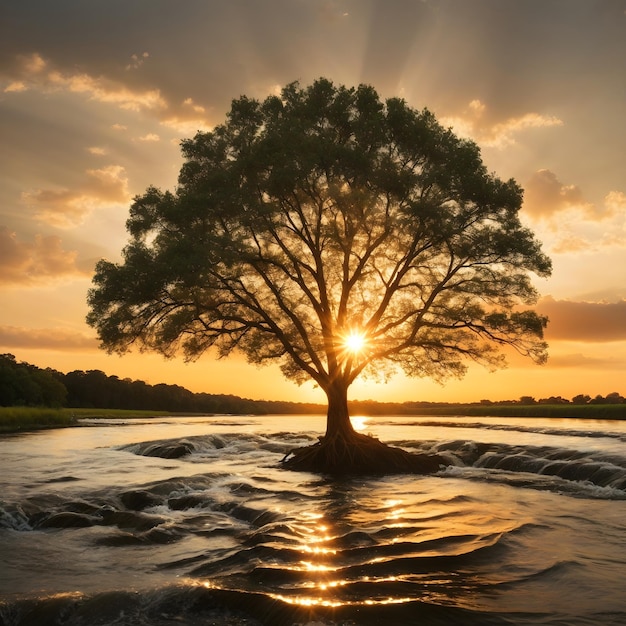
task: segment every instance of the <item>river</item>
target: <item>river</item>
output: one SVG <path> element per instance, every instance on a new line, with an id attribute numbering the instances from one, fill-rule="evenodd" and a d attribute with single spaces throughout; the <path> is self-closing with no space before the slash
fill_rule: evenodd
<path id="1" fill-rule="evenodd" d="M 626 422 L 564 419 L 393 417 L 353 418 L 361 431 L 412 451 L 441 454 L 448 464 L 434 475 L 334 479 L 280 469 L 280 460 L 291 448 L 312 443 L 325 427 L 322 416 L 209 417 L 84 421 L 81 427 L 0 436 L 0 624 L 5 626 L 178 625 L 253 626 L 406 624 L 624 626 L 626 619 Z"/>

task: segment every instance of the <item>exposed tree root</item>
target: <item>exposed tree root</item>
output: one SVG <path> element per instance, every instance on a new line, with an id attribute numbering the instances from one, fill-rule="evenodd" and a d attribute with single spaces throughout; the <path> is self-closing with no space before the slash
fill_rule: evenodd
<path id="1" fill-rule="evenodd" d="M 381 475 L 407 473 L 414 474 L 427 474 L 437 472 L 445 462 L 440 456 L 413 453 L 387 445 L 375 438 L 356 433 L 348 437 L 340 436 L 330 438 L 324 437 L 316 444 L 291 451 L 282 459 L 282 467 L 294 471 L 302 471 L 335 475 Z"/>

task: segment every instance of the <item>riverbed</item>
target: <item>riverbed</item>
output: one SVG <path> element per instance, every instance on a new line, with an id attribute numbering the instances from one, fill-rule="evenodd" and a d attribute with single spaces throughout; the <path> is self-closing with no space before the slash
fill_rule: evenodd
<path id="1" fill-rule="evenodd" d="M 446 462 L 436 474 L 425 476 L 403 475 L 338 479 L 280 469 L 280 460 L 294 447 L 313 443 L 324 430 L 323 416 L 213 416 L 199 417 L 83 421 L 81 427 L 0 436 L 0 623 L 9 626 L 57 624 L 70 625 L 288 625 L 472 624 L 593 625 L 620 626 L 626 623 L 623 581 L 626 576 L 626 422 L 568 419 L 394 417 L 352 418 L 361 431 L 411 451 L 440 455 Z"/>

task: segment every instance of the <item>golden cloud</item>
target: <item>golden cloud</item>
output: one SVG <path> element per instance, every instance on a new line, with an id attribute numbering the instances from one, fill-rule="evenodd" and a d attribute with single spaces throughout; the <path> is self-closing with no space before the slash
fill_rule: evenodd
<path id="1" fill-rule="evenodd" d="M 560 119 L 554 116 L 545 116 L 535 113 L 529 113 L 516 118 L 511 118 L 502 123 L 496 124 L 485 131 L 481 143 L 489 147 L 503 148 L 516 143 L 514 135 L 524 130 L 532 128 L 543 128 L 548 127 L 561 126 L 563 123 Z"/>
<path id="2" fill-rule="evenodd" d="M 491 124 L 485 119 L 486 105 L 479 100 L 472 100 L 465 111 L 459 116 L 441 117 L 441 123 L 446 126 L 451 126 L 459 136 L 471 138 L 483 146 L 497 148 L 504 148 L 516 143 L 515 136 L 527 129 L 560 126 L 564 123 L 556 116 L 547 116 L 532 112 L 517 117 L 509 118 L 502 122 Z"/>
<path id="3" fill-rule="evenodd" d="M 18 56 L 8 82 L 3 91 L 7 93 L 38 89 L 44 92 L 64 91 L 84 95 L 90 100 L 113 105 L 121 109 L 153 113 L 165 126 L 179 130 L 208 130 L 211 126 L 204 116 L 205 108 L 190 98 L 186 98 L 181 103 L 173 105 L 167 101 L 159 89 L 134 88 L 127 84 L 134 72 L 126 72 L 122 79 L 114 79 L 104 76 L 95 76 L 87 73 L 62 70 L 53 67 L 50 62 L 37 53 Z M 150 55 L 145 53 L 131 55 L 131 63 L 126 66 L 126 70 L 137 70 Z M 121 129 L 121 124 L 113 127 Z"/>
<path id="4" fill-rule="evenodd" d="M 28 89 L 26 85 L 23 81 L 13 81 L 6 86 L 3 91 L 7 93 L 15 92 L 13 93 L 23 92 Z"/>
<path id="5" fill-rule="evenodd" d="M 546 333 L 547 340 L 559 340 L 601 343 L 626 341 L 626 299 L 611 303 L 599 302 L 580 302 L 565 300 L 559 300 L 549 297 L 541 298 L 537 308 L 538 313 L 549 316 L 549 322 Z"/>
<path id="6" fill-rule="evenodd" d="M 98 343 L 96 338 L 90 337 L 72 330 L 61 328 L 41 328 L 37 329 L 11 326 L 0 326 L 0 346 L 11 349 L 18 348 L 27 349 L 31 348 L 66 351 L 86 350 L 97 349 Z"/>
<path id="7" fill-rule="evenodd" d="M 149 133 L 147 134 L 142 136 L 138 138 L 139 141 L 144 142 L 156 142 L 160 141 L 160 136 L 154 133 Z"/>
<path id="8" fill-rule="evenodd" d="M 593 246 L 589 240 L 570 233 L 564 233 L 551 247 L 551 252 L 558 254 L 563 254 L 580 253 L 593 250 Z"/>
<path id="9" fill-rule="evenodd" d="M 572 208 L 579 207 L 589 213 L 593 206 L 586 202 L 580 189 L 574 185 L 564 185 L 553 172 L 547 169 L 541 169 L 533 174 L 530 180 L 525 184 L 524 210 L 533 217 L 549 217 L 558 212 Z"/>
<path id="10" fill-rule="evenodd" d="M 202 114 L 206 112 L 205 107 L 202 106 L 195 103 L 192 98 L 186 98 L 183 102 L 184 105 L 191 107 L 191 108 L 194 112 L 195 113 Z"/>
<path id="11" fill-rule="evenodd" d="M 161 121 L 163 125 L 174 130 L 183 137 L 193 137 L 198 131 L 207 132 L 213 127 L 203 118 L 187 118 L 183 116 L 178 116 L 174 115 L 166 118 Z"/>
<path id="12" fill-rule="evenodd" d="M 125 68 L 127 71 L 139 69 L 145 61 L 149 56 L 149 52 L 144 52 L 140 55 L 136 54 L 131 55 L 131 61 Z"/>
<path id="13" fill-rule="evenodd" d="M 626 194 L 622 192 L 616 191 L 611 191 L 605 196 L 604 200 L 606 211 L 609 215 L 614 215 L 620 213 L 626 213 Z"/>
<path id="14" fill-rule="evenodd" d="M 544 244 L 555 254 L 590 253 L 606 252 L 610 248 L 626 248 L 626 194 L 619 191 L 611 191 L 604 197 L 603 202 L 596 204 L 587 201 L 579 187 L 562 183 L 552 171 L 543 169 L 534 173 L 525 186 L 523 214 L 535 220 L 541 220 L 539 227 L 544 229 Z"/>
<path id="15" fill-rule="evenodd" d="M 3 91 L 23 91 L 27 89 L 40 89 L 48 92 L 62 90 L 86 95 L 90 99 L 100 102 L 113 104 L 123 109 L 138 111 L 159 111 L 167 108 L 167 104 L 158 89 L 146 90 L 134 90 L 114 80 L 101 76 L 96 77 L 85 73 L 64 72 L 50 68 L 50 63 L 37 53 L 18 56 L 15 71 L 16 76 Z"/>
<path id="16" fill-rule="evenodd" d="M 589 369 L 613 369 L 626 366 L 626 359 L 622 358 L 614 358 L 591 356 L 580 353 L 568 353 L 558 355 L 550 356 L 549 361 L 550 368 L 564 368 Z"/>
<path id="17" fill-rule="evenodd" d="M 30 75 L 39 73 L 43 71 L 47 65 L 47 61 L 38 53 L 30 53 L 32 54 L 18 55 L 18 62 L 23 72 Z"/>
<path id="18" fill-rule="evenodd" d="M 87 74 L 66 74 L 56 71 L 52 71 L 47 76 L 45 87 L 56 89 L 64 89 L 74 93 L 85 93 L 89 98 L 100 102 L 114 104 L 123 109 L 136 111 L 149 110 L 157 110 L 166 108 L 166 104 L 158 89 L 137 92 L 103 77 L 93 77 Z"/>
<path id="19" fill-rule="evenodd" d="M 129 199 L 128 180 L 124 167 L 117 165 L 111 165 L 98 169 L 90 169 L 86 171 L 87 175 L 91 178 L 84 188 L 84 192 L 96 197 L 99 204 L 118 203 L 124 203 Z"/>
<path id="20" fill-rule="evenodd" d="M 619 191 L 610 191 L 604 198 L 603 205 L 595 205 L 590 202 L 586 201 L 580 188 L 574 185 L 563 184 L 553 172 L 547 169 L 541 169 L 533 174 L 525 186 L 524 210 L 531 216 L 541 218 L 552 217 L 557 213 L 573 209 L 579 210 L 583 217 L 594 221 L 603 220 L 626 214 L 626 194 Z"/>
<path id="21" fill-rule="evenodd" d="M 30 286 L 46 283 L 53 279 L 57 279 L 70 276 L 85 276 L 89 274 L 76 266 L 77 252 L 63 250 L 61 239 L 55 236 L 45 236 L 37 235 L 32 242 L 24 242 L 19 240 L 14 232 L 10 231 L 6 226 L 0 226 L 0 286 Z"/>
<path id="22" fill-rule="evenodd" d="M 36 219 L 59 228 L 66 228 L 74 226 L 82 220 L 86 214 L 95 208 L 117 204 L 126 204 L 130 199 L 126 170 L 122 166 L 110 165 L 99 169 L 91 169 L 86 171 L 87 179 L 79 188 L 73 190 L 67 189 L 43 189 L 22 193 L 22 201 L 34 208 Z"/>

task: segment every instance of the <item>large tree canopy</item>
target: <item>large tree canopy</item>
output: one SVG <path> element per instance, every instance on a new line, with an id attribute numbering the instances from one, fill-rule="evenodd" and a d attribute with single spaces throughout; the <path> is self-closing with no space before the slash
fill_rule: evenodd
<path id="1" fill-rule="evenodd" d="M 214 347 L 222 357 L 240 349 L 252 363 L 279 362 L 285 376 L 300 381 L 313 378 L 329 398 L 327 436 L 351 435 L 346 402 L 348 386 L 360 375 L 386 376 L 400 368 L 408 375 L 438 378 L 463 375 L 469 360 L 497 367 L 503 358 L 500 348 L 510 346 L 540 363 L 546 359 L 546 345 L 542 339 L 546 319 L 523 307 L 535 304 L 537 294 L 529 277 L 549 275 L 551 265 L 531 231 L 518 221 L 523 192 L 513 179 L 504 183 L 485 169 L 477 146 L 442 127 L 428 110 L 416 111 L 396 97 L 383 102 L 372 87 L 346 88 L 321 79 L 304 89 L 296 82 L 262 102 L 244 97 L 235 100 L 224 124 L 181 143 L 185 160 L 175 192 L 151 188 L 134 200 L 127 225 L 130 236 L 121 265 L 100 260 L 89 295 L 89 318 L 107 350 L 124 351 L 134 344 L 170 355 L 182 353 L 191 360 Z"/>

